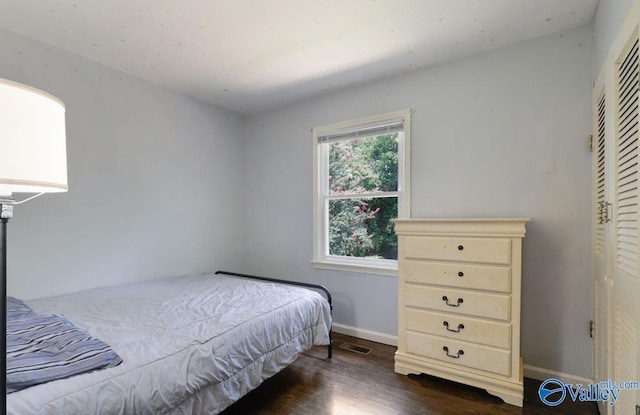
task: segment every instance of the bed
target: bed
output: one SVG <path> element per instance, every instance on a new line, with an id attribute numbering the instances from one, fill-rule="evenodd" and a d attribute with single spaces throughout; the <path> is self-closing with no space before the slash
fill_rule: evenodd
<path id="1" fill-rule="evenodd" d="M 192 275 L 96 289 L 60 296 L 28 301 L 27 305 L 37 314 L 60 314 L 81 329 L 111 346 L 123 361 L 115 366 L 29 387 L 7 395 L 7 413 L 12 414 L 182 414 L 219 413 L 295 360 L 305 350 L 320 345 L 331 345 L 331 298 L 326 288 L 302 283 L 305 287 L 289 285 L 258 276 L 262 281 L 244 278 L 249 276 L 220 271 L 215 274 Z"/>

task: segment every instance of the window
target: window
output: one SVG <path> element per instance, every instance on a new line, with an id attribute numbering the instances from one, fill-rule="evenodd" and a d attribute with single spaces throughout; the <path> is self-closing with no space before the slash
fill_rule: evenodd
<path id="1" fill-rule="evenodd" d="M 314 152 L 314 267 L 389 275 L 397 275 L 397 238 L 393 230 L 392 218 L 409 218 L 409 173 L 410 109 L 371 117 L 313 128 Z"/>

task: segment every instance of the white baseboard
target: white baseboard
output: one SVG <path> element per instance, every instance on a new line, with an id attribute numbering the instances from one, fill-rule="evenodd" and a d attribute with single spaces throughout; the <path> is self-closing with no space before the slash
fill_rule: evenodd
<path id="1" fill-rule="evenodd" d="M 558 379 L 566 384 L 578 384 L 587 385 L 593 383 L 592 379 L 582 377 L 525 364 L 523 368 L 524 370 L 524 376 L 530 378 L 542 381 L 552 378 Z M 337 323 L 333 323 L 332 327 L 334 332 L 356 337 L 362 339 L 376 342 L 393 346 L 397 346 L 398 342 L 397 336 L 387 334 L 355 327 Z"/>
<path id="2" fill-rule="evenodd" d="M 333 323 L 332 327 L 335 332 L 359 338 L 393 346 L 397 346 L 397 336 L 387 334 L 373 331 L 350 326 L 337 323 Z"/>
<path id="3" fill-rule="evenodd" d="M 587 385 L 593 383 L 592 379 L 582 377 L 537 367 L 525 364 L 524 367 L 524 376 L 534 379 L 542 381 L 552 378 L 557 379 L 561 381 L 566 384 L 578 384 Z"/>

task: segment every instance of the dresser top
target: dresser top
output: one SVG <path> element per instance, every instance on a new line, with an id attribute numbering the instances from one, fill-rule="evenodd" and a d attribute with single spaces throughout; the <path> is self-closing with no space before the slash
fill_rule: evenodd
<path id="1" fill-rule="evenodd" d="M 488 236 L 524 237 L 526 231 L 525 224 L 531 219 L 527 218 L 412 218 L 408 219 L 399 219 L 393 220 L 395 227 L 395 232 L 400 235 L 405 234 L 451 235 Z"/>

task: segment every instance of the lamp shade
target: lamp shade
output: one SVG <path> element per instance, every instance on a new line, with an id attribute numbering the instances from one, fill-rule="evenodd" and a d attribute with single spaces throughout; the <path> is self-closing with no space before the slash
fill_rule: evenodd
<path id="1" fill-rule="evenodd" d="M 8 195 L 16 193 L 64 192 L 68 190 L 67 181 L 65 115 L 65 106 L 60 100 L 49 94 L 31 87 L 0 78 L 0 195 Z"/>

